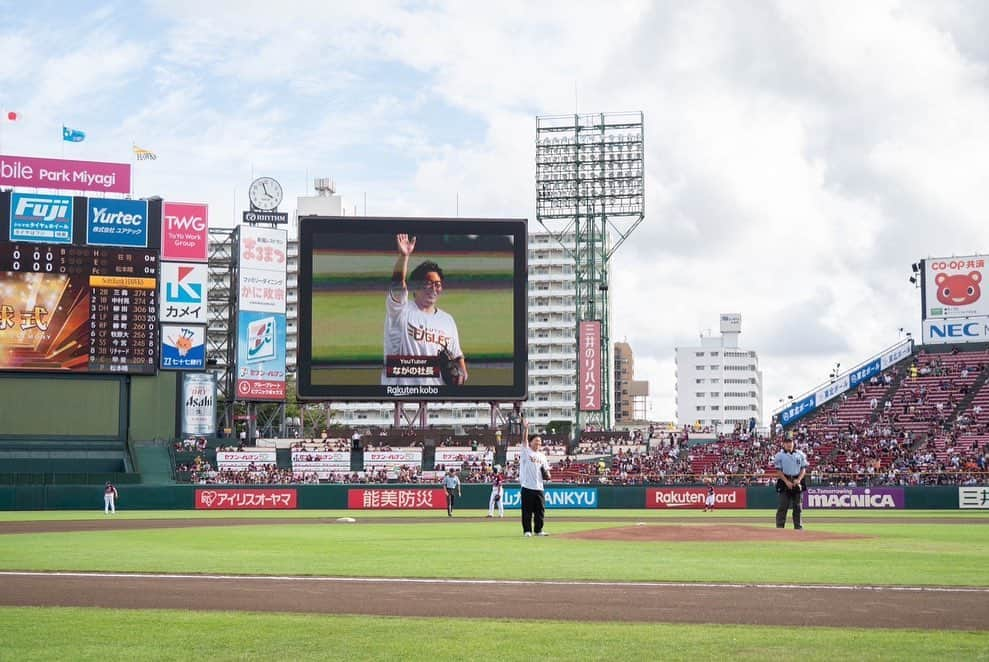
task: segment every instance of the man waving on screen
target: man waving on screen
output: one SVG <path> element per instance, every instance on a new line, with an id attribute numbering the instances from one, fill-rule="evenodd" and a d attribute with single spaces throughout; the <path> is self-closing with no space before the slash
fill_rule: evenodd
<path id="1" fill-rule="evenodd" d="M 443 385 L 460 386 L 468 380 L 468 374 L 455 320 L 451 315 L 437 307 L 444 283 L 443 270 L 433 261 L 423 261 L 407 276 L 408 262 L 415 248 L 416 238 L 400 233 L 396 238 L 398 254 L 386 300 L 386 314 L 384 334 L 384 355 L 385 363 L 381 384 L 420 385 Z M 412 300 L 408 300 L 410 285 L 413 292 Z"/>

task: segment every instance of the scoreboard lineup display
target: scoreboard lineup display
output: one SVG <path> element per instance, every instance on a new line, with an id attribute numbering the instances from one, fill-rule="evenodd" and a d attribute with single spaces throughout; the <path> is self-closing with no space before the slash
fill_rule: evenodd
<path id="1" fill-rule="evenodd" d="M 160 230 L 161 202 L 144 202 L 143 246 L 86 245 L 86 220 L 89 198 L 65 198 L 66 203 L 51 211 L 51 215 L 66 217 L 50 221 L 61 231 L 62 242 L 47 243 L 10 235 L 24 233 L 22 228 L 16 233 L 10 215 L 10 192 L 0 192 L 0 370 L 90 373 L 156 374 L 160 352 L 159 328 Z M 104 206 L 116 201 L 99 199 Z"/>

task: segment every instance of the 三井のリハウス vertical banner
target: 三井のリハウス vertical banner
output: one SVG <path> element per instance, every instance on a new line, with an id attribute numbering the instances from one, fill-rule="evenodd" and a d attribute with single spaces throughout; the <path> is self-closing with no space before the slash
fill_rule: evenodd
<path id="1" fill-rule="evenodd" d="M 579 325 L 578 368 L 578 385 L 579 411 L 600 411 L 602 404 L 602 373 L 600 343 L 601 337 L 601 321 L 581 321 Z"/>

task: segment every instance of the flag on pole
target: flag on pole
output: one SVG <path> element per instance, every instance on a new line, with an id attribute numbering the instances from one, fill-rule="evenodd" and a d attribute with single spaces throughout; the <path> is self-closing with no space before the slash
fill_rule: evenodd
<path id="1" fill-rule="evenodd" d="M 149 160 L 155 160 L 158 158 L 156 154 L 149 150 L 143 149 L 139 147 L 135 144 L 136 145 L 132 145 L 132 149 L 138 161 Z"/>
<path id="2" fill-rule="evenodd" d="M 63 141 L 70 142 L 81 142 L 85 140 L 86 135 L 84 131 L 69 128 L 63 125 L 62 132 Z"/>
<path id="3" fill-rule="evenodd" d="M 8 111 L 3 114 L 7 122 L 15 122 L 21 120 L 23 115 L 21 113 L 13 111 Z"/>

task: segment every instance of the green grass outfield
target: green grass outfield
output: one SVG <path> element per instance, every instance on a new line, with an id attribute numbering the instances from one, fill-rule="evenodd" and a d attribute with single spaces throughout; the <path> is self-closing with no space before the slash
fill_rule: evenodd
<path id="1" fill-rule="evenodd" d="M 778 582 L 904 585 L 989 585 L 989 516 L 984 524 L 945 524 L 861 521 L 831 522 L 816 513 L 807 514 L 807 529 L 869 536 L 850 540 L 806 541 L 790 529 L 787 541 L 714 543 L 708 542 L 623 542 L 564 539 L 559 534 L 612 526 L 632 526 L 634 521 L 608 521 L 616 517 L 631 517 L 643 521 L 662 516 L 651 511 L 595 511 L 591 521 L 576 521 L 550 510 L 546 528 L 557 536 L 537 540 L 521 538 L 519 524 L 511 513 L 503 520 L 478 519 L 484 511 L 461 511 L 453 522 L 441 512 L 415 513 L 415 521 L 404 523 L 374 523 L 380 517 L 412 516 L 404 512 L 296 511 L 292 517 L 324 517 L 330 522 L 290 524 L 22 534 L 0 536 L 0 569 L 98 571 L 231 573 L 398 577 L 416 577 L 766 583 Z M 719 517 L 772 529 L 772 511 L 721 512 Z M 256 519 L 260 514 L 173 512 L 161 513 L 121 513 L 117 518 L 249 516 Z M 102 513 L 39 513 L 38 519 L 100 519 Z M 909 516 L 949 520 L 965 515 L 929 512 Z M 527 563 L 478 563 L 478 559 L 509 559 L 525 555 Z M 839 513 L 842 518 L 876 519 L 883 513 Z M 707 526 L 719 526 L 699 511 L 686 515 Z M 335 524 L 331 519 L 345 515 L 356 517 L 357 524 Z M 30 519 L 31 513 L 3 513 L 3 520 Z M 789 554 L 799 562 L 779 564 L 775 561 Z M 261 513 L 261 517 L 285 517 L 280 513 Z"/>
<path id="2" fill-rule="evenodd" d="M 452 522 L 441 512 L 296 511 L 292 512 L 120 512 L 115 520 L 189 518 L 357 518 L 357 524 L 317 523 L 0 535 L 0 570 L 145 571 L 315 575 L 724 582 L 989 586 L 989 513 L 949 511 L 896 511 L 807 512 L 807 530 L 863 534 L 865 539 L 809 542 L 790 529 L 791 541 L 768 543 L 599 542 L 561 538 L 560 533 L 612 526 L 626 526 L 675 515 L 706 526 L 734 523 L 772 528 L 772 511 L 719 511 L 712 516 L 696 511 L 603 510 L 547 514 L 548 539 L 522 539 L 515 511 L 502 520 L 477 519 L 484 511 L 461 511 Z M 975 633 L 896 630 L 530 621 L 127 610 L 40 608 L 0 608 L 0 660 L 61 659 L 374 659 L 778 659 L 797 656 L 802 660 L 989 659 L 989 630 Z M 2 512 L 0 521 L 103 520 L 103 513 L 77 512 Z M 411 518 L 409 522 L 375 522 L 394 517 Z M 972 523 L 949 523 L 974 518 Z"/>
<path id="3" fill-rule="evenodd" d="M 354 616 L 313 616 L 290 614 L 48 608 L 0 608 L 0 632 L 4 632 L 0 660 L 216 660 L 465 660 L 469 659 L 514 660 L 757 660 L 761 662 L 795 659 L 802 661 L 861 660 L 989 660 L 988 638 L 984 633 L 824 628 L 783 628 L 725 625 L 691 626 L 632 623 L 527 622 L 491 619 L 425 619 Z"/>

